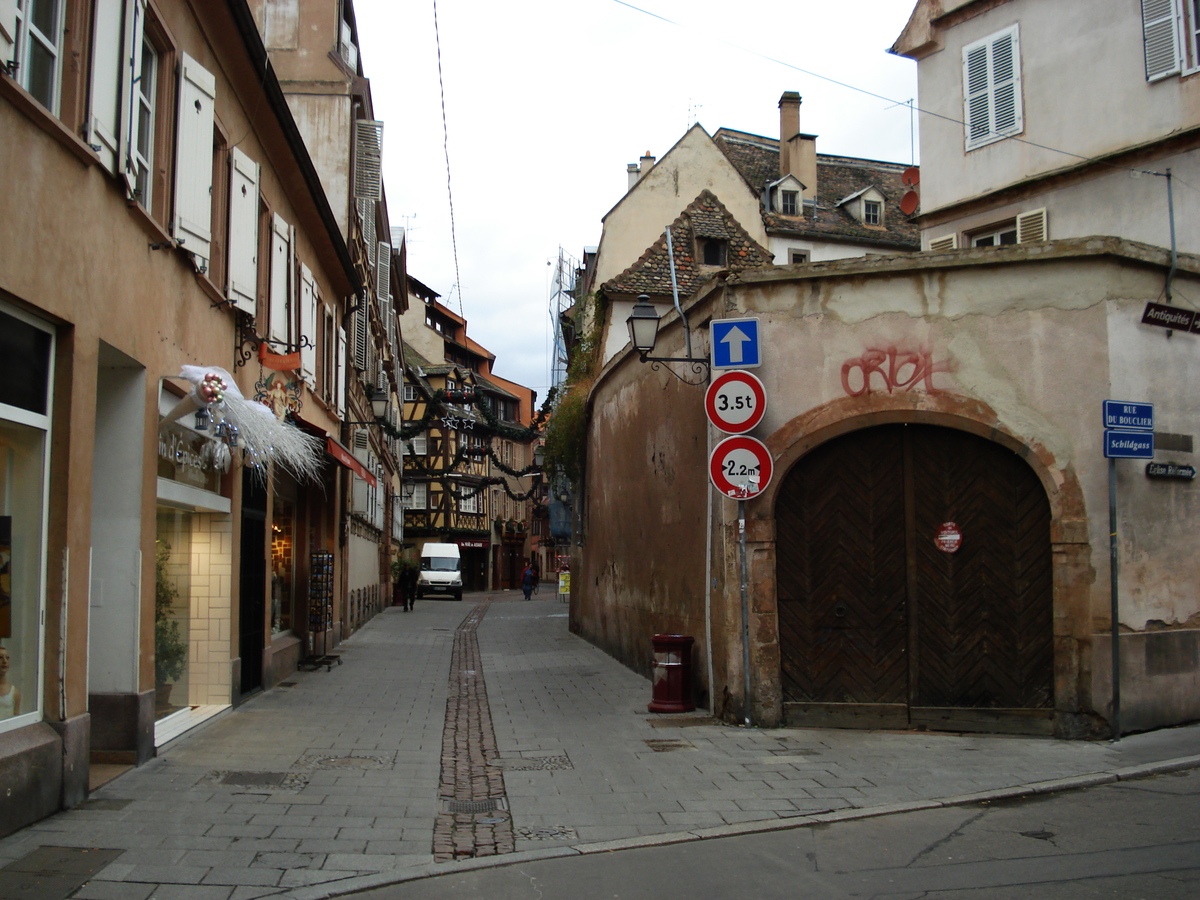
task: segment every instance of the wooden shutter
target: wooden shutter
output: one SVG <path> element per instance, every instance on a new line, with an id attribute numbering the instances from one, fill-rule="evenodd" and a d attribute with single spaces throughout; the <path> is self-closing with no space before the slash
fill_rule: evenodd
<path id="1" fill-rule="evenodd" d="M 376 264 L 376 273 L 377 291 L 380 302 L 380 311 L 384 327 L 385 340 L 395 356 L 394 346 L 395 342 L 395 318 L 391 290 L 391 244 L 382 241 L 377 243 Z"/>
<path id="2" fill-rule="evenodd" d="M 231 151 L 229 197 L 229 234 L 227 255 L 227 291 L 230 302 L 237 308 L 252 315 L 256 315 L 259 205 L 259 165 L 239 148 L 235 147 Z"/>
<path id="3" fill-rule="evenodd" d="M 1019 41 L 1017 25 L 963 48 L 963 78 L 965 137 L 966 149 L 970 150 L 1023 131 L 1023 116 L 1021 98 Z"/>
<path id="4" fill-rule="evenodd" d="M 271 255 L 269 282 L 269 326 L 271 339 L 285 344 L 290 343 L 292 306 L 291 300 L 292 246 L 290 225 L 281 217 L 275 213 L 272 218 Z"/>
<path id="5" fill-rule="evenodd" d="M 1145 71 L 1147 81 L 1155 81 L 1180 71 L 1180 37 L 1179 8 L 1176 0 L 1141 0 Z"/>
<path id="6" fill-rule="evenodd" d="M 1047 212 L 1045 207 L 1018 215 L 1016 219 L 1017 243 L 1029 243 L 1049 240 L 1047 221 Z"/>
<path id="7" fill-rule="evenodd" d="M 383 122 L 371 120 L 357 120 L 355 124 L 355 157 L 354 194 L 355 198 L 377 201 L 381 200 L 381 184 L 382 142 Z"/>
<path id="8" fill-rule="evenodd" d="M 336 352 L 335 356 L 336 378 L 334 389 L 333 403 L 335 411 L 340 413 L 345 407 L 346 379 L 347 353 L 347 338 L 345 329 L 339 325 L 336 329 Z"/>
<path id="9" fill-rule="evenodd" d="M 179 104 L 177 119 L 177 150 L 175 172 L 175 214 L 172 221 L 172 233 L 195 258 L 197 265 L 207 266 L 211 253 L 212 185 L 212 155 L 215 93 L 215 77 L 184 52 L 180 67 Z"/>
<path id="10" fill-rule="evenodd" d="M 929 251 L 942 251 L 958 249 L 957 237 L 956 233 L 930 240 Z"/>
<path id="11" fill-rule="evenodd" d="M 88 142 L 99 155 L 103 165 L 112 174 L 118 174 L 120 161 L 125 158 L 120 137 L 126 132 L 122 127 L 122 112 L 129 109 L 129 103 L 122 104 L 122 96 L 128 96 L 128 85 L 125 77 L 128 67 L 122 65 L 125 36 L 125 23 L 134 0 L 125 0 L 125 3 L 97 3 L 94 10 L 90 89 L 90 107 L 88 121 Z"/>
<path id="12" fill-rule="evenodd" d="M 300 293 L 300 335 L 308 338 L 308 345 L 301 348 L 301 375 L 310 388 L 314 388 L 317 354 L 317 300 L 315 284 L 311 271 L 305 264 L 301 264 Z"/>

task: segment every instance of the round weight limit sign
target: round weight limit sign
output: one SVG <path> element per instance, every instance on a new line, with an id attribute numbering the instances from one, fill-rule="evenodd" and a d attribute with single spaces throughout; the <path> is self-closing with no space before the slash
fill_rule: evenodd
<path id="1" fill-rule="evenodd" d="M 747 499 L 757 496 L 770 482 L 773 472 L 773 462 L 769 451 L 763 442 L 741 434 L 724 439 L 713 448 L 709 464 L 710 478 L 714 486 L 724 495 L 736 499 Z"/>
<path id="2" fill-rule="evenodd" d="M 765 412 L 766 402 L 765 390 L 760 378 L 744 370 L 735 370 L 724 373 L 712 382 L 706 392 L 705 401 L 706 414 L 710 422 L 721 431 L 731 434 L 742 434 L 751 430 L 759 424 Z"/>

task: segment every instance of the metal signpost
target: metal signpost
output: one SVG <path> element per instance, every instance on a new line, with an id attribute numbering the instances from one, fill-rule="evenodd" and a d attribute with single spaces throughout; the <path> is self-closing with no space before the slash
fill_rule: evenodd
<path id="1" fill-rule="evenodd" d="M 1111 657 L 1112 677 L 1112 709 L 1111 724 L 1113 741 L 1120 739 L 1120 671 L 1118 559 L 1115 458 L 1152 459 L 1154 454 L 1154 424 L 1153 405 L 1148 403 L 1105 400 L 1103 406 L 1104 432 L 1104 455 L 1109 461 L 1110 574 Z"/>
<path id="2" fill-rule="evenodd" d="M 765 390 L 760 380 L 751 373 L 738 370 L 724 373 L 714 380 L 706 393 L 705 406 L 708 420 L 720 430 L 734 435 L 719 442 L 710 454 L 709 467 L 710 479 L 721 494 L 738 500 L 739 554 L 743 657 L 743 710 L 745 724 L 750 726 L 750 645 L 746 548 L 745 499 L 759 494 L 770 482 L 773 471 L 773 461 L 769 451 L 761 441 L 743 434 L 761 422 L 766 406 Z M 720 359 L 736 355 L 740 360 L 753 353 L 753 365 L 758 365 L 757 320 L 726 320 L 721 324 L 754 322 L 753 337 L 749 348 L 745 347 L 746 335 L 737 325 L 717 331 L 718 322 L 713 322 L 713 367 L 721 367 Z M 725 346 L 724 357 L 718 354 L 718 345 Z"/>

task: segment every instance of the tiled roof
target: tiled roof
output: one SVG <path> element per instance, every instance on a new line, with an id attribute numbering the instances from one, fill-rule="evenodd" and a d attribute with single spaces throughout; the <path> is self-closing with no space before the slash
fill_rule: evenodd
<path id="1" fill-rule="evenodd" d="M 711 191 L 703 190 L 670 226 L 676 278 L 680 296 L 690 296 L 718 269 L 736 270 L 773 264 L 771 254 L 748 234 Z M 608 294 L 646 294 L 668 296 L 672 294 L 670 264 L 664 234 L 658 238 L 632 266 L 602 286 Z M 720 267 L 698 265 L 694 253 L 696 237 L 727 240 L 726 263 Z"/>
<path id="2" fill-rule="evenodd" d="M 900 210 L 900 202 L 908 189 L 899 179 L 908 166 L 896 163 L 817 154 L 817 193 L 815 210 L 806 204 L 803 216 L 793 217 L 764 212 L 763 221 L 769 233 L 801 238 L 852 241 L 913 250 L 920 249 L 919 230 Z M 714 136 L 714 140 L 753 190 L 761 197 L 767 186 L 780 179 L 778 140 L 722 129 Z M 864 225 L 837 204 L 845 198 L 872 187 L 876 188 L 886 199 L 883 227 Z"/>

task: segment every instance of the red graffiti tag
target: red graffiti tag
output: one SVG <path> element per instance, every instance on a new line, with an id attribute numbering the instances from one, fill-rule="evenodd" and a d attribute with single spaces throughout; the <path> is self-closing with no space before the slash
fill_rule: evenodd
<path id="1" fill-rule="evenodd" d="M 929 393 L 939 393 L 932 380 L 933 373 L 953 371 L 950 361 L 935 363 L 929 351 L 902 350 L 895 347 L 885 349 L 868 348 L 861 357 L 849 359 L 842 365 L 841 376 L 843 389 L 848 395 L 853 397 L 879 390 L 891 393 L 897 391 L 922 388 Z"/>

